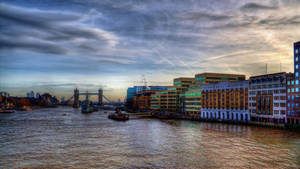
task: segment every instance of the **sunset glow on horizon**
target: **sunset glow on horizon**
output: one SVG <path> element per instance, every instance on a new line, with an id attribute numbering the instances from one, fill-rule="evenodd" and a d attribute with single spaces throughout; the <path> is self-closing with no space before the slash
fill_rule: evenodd
<path id="1" fill-rule="evenodd" d="M 74 88 L 78 88 L 82 91 L 97 91 L 99 87 L 104 89 L 104 94 L 113 100 L 124 99 L 127 87 L 135 85 L 142 85 L 142 76 L 148 80 L 148 85 L 172 85 L 173 78 L 180 77 L 194 77 L 195 74 L 205 72 L 216 72 L 245 74 L 247 77 L 266 73 L 266 63 L 269 73 L 282 71 L 287 72 L 293 72 L 293 43 L 300 40 L 300 1 L 294 0 L 271 0 L 267 1 L 249 0 L 241 1 L 221 0 L 209 2 L 203 0 L 195 1 L 191 0 L 185 1 L 174 0 L 158 1 L 143 0 L 113 1 L 104 0 L 100 1 L 89 0 L 83 1 L 74 0 L 58 1 L 54 0 L 40 1 L 35 0 L 29 1 L 13 0 L 11 1 L 0 1 L 1 34 L 0 39 L 0 90 L 16 96 L 25 96 L 26 92 L 33 91 L 42 93 L 49 92 L 59 97 L 72 95 Z"/>

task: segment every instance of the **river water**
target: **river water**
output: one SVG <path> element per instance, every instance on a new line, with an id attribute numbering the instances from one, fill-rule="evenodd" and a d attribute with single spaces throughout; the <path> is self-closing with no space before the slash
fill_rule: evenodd
<path id="1" fill-rule="evenodd" d="M 0 114 L 0 168 L 131 168 L 247 168 L 300 168 L 300 133 L 283 130 L 249 126 L 245 126 L 178 120 L 163 120 L 146 118 L 142 119 L 132 119 L 126 122 L 120 122 L 107 119 L 107 114 L 101 111 L 86 115 L 75 109 L 69 108 L 52 108 L 23 112 L 16 112 L 12 114 Z"/>

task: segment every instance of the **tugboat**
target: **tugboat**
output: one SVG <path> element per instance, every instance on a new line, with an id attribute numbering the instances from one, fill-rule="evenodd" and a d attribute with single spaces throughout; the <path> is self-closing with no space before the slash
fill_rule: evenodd
<path id="1" fill-rule="evenodd" d="M 117 109 L 116 112 L 109 114 L 108 117 L 110 119 L 120 121 L 125 121 L 129 120 L 129 116 L 127 114 L 121 113 L 121 111 Z"/>
<path id="2" fill-rule="evenodd" d="M 83 113 L 91 113 L 97 110 L 96 109 L 92 104 L 93 103 L 88 100 L 88 95 L 86 95 L 86 98 L 84 102 L 83 103 L 81 111 Z"/>
<path id="3" fill-rule="evenodd" d="M 13 107 L 10 107 L 6 105 L 7 106 L 0 107 L 0 113 L 13 113 L 16 111 L 11 108 Z"/>
<path id="4" fill-rule="evenodd" d="M 23 106 L 25 107 L 23 107 L 18 110 L 23 111 L 32 111 L 32 109 L 28 107 Z"/>
<path id="5" fill-rule="evenodd" d="M 158 118 L 161 119 L 170 119 L 171 118 L 171 114 L 164 110 L 160 112 L 155 112 L 153 115 L 153 116 Z"/>
<path id="6" fill-rule="evenodd" d="M 14 110 L 4 109 L 0 109 L 0 113 L 14 113 L 15 111 Z"/>

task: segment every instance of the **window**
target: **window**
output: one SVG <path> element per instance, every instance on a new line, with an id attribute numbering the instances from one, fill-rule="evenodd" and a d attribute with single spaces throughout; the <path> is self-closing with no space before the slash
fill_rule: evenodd
<path id="1" fill-rule="evenodd" d="M 288 81 L 288 85 L 290 85 L 290 81 Z"/>
<path id="2" fill-rule="evenodd" d="M 295 67 L 296 67 L 297 70 L 299 67 L 299 65 L 297 63 Z"/>
<path id="3" fill-rule="evenodd" d="M 298 49 L 296 49 L 295 51 L 296 55 L 298 53 Z"/>
<path id="4" fill-rule="evenodd" d="M 290 100 L 290 96 L 288 96 L 288 100 Z"/>
<path id="5" fill-rule="evenodd" d="M 295 90 L 295 92 L 299 92 L 299 88 L 297 87 Z"/>
<path id="6" fill-rule="evenodd" d="M 295 81 L 294 83 L 294 79 L 292 82 L 292 85 L 294 85 Z"/>
<path id="7" fill-rule="evenodd" d="M 296 72 L 296 77 L 299 77 L 299 72 Z"/>
<path id="8" fill-rule="evenodd" d="M 299 84 L 299 80 L 296 80 L 296 84 L 298 85 Z"/>
<path id="9" fill-rule="evenodd" d="M 288 92 L 290 92 L 290 88 L 289 87 Z"/>
<path id="10" fill-rule="evenodd" d="M 292 96 L 292 100 L 294 100 L 294 96 Z"/>
<path id="11" fill-rule="evenodd" d="M 297 56 L 296 55 L 295 61 L 297 62 L 299 57 Z"/>
<path id="12" fill-rule="evenodd" d="M 292 88 L 292 92 L 296 91 L 294 89 L 294 88 Z"/>

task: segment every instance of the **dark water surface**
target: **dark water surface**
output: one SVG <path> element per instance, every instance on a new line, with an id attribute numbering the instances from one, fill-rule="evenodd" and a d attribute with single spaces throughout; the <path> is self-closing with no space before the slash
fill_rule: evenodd
<path id="1" fill-rule="evenodd" d="M 37 110 L 29 112 L 18 112 L 11 114 L 0 114 L 0 168 L 300 168 L 300 133 L 275 129 L 233 125 L 187 121 L 175 120 L 141 119 L 135 119 L 124 122 L 119 122 L 108 120 L 107 115 L 100 111 L 88 115 L 82 114 L 77 110 L 70 108 L 54 108 Z"/>

